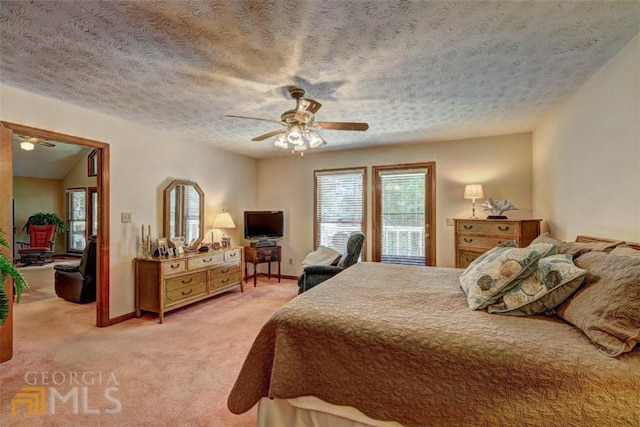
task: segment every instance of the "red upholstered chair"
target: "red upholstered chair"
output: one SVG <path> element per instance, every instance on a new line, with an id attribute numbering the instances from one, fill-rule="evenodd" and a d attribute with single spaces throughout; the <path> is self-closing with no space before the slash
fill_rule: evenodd
<path id="1" fill-rule="evenodd" d="M 53 257 L 53 247 L 55 240 L 57 225 L 30 225 L 29 228 L 30 243 L 16 242 L 22 247 L 17 250 L 22 264 L 37 264 L 41 265 L 48 261 L 51 261 Z"/>

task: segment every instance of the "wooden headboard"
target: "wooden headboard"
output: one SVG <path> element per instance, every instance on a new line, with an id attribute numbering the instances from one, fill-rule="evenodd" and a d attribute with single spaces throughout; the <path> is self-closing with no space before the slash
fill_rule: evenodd
<path id="1" fill-rule="evenodd" d="M 605 242 L 610 243 L 619 241 L 619 239 L 612 239 L 596 237 L 581 235 L 576 236 L 576 242 L 593 243 Z M 631 242 L 625 241 L 625 244 L 633 248 L 633 249 L 640 250 L 640 243 Z"/>

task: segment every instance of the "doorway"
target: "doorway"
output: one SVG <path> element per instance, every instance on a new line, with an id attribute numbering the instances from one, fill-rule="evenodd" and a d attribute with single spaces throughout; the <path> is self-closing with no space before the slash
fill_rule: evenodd
<path id="1" fill-rule="evenodd" d="M 95 217 L 95 225 L 97 229 L 97 275 L 96 310 L 96 326 L 101 327 L 110 326 L 109 309 L 109 190 L 110 186 L 109 173 L 109 145 L 106 143 L 7 122 L 0 121 L 0 180 L 2 184 L 0 190 L 0 205 L 12 207 L 13 193 L 13 139 L 15 134 L 38 138 L 48 141 L 55 141 L 66 144 L 79 145 L 95 149 L 95 160 L 97 167 L 97 185 L 95 193 L 91 200 L 99 198 L 100 202 L 95 204 L 97 212 L 92 212 L 92 221 Z M 12 328 L 10 324 L 4 331 L 0 345 L 0 362 L 11 358 L 12 339 L 11 334 Z M 11 209 L 0 209 L 0 228 L 6 230 L 12 230 L 13 222 Z M 12 306 L 7 323 L 12 323 Z M 8 342 L 11 348 L 7 349 Z"/>
<path id="2" fill-rule="evenodd" d="M 416 265 L 435 265 L 435 230 L 434 226 L 435 210 L 435 162 L 410 164 L 378 166 L 372 166 L 374 193 L 373 257 L 375 262 Z"/>

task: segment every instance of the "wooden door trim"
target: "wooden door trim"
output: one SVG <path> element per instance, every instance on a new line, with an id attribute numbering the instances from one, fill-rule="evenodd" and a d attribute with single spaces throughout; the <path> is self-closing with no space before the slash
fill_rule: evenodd
<path id="1" fill-rule="evenodd" d="M 381 183 L 378 172 L 388 170 L 417 169 L 427 169 L 427 177 L 426 190 L 430 193 L 425 195 L 425 219 L 429 225 L 428 233 L 429 237 L 427 240 L 425 261 L 428 266 L 436 266 L 436 224 L 435 220 L 436 202 L 436 162 L 423 162 L 421 163 L 414 163 L 372 166 L 372 190 L 373 194 L 372 207 L 373 212 L 372 223 L 372 256 L 374 262 L 380 262 L 381 258 L 381 249 L 378 244 L 382 229 L 380 224 L 381 210 L 380 198 L 382 190 Z"/>
<path id="2" fill-rule="evenodd" d="M 110 167 L 110 147 L 108 143 L 27 126 L 9 122 L 0 121 L 0 127 L 10 130 L 9 137 L 10 153 L 12 148 L 12 138 L 14 132 L 60 142 L 91 147 L 97 150 L 98 163 L 97 187 L 100 200 L 98 211 L 98 220 L 99 228 L 97 236 L 98 256 L 97 262 L 98 276 L 96 307 L 96 323 L 98 327 L 104 327 L 113 324 L 109 316 L 110 286 L 109 278 L 110 254 Z M 12 158 L 10 158 L 10 182 L 13 182 Z M 12 187 L 8 195 L 12 198 Z M 0 227 L 5 225 L 0 221 Z M 0 164 L 4 160 L 0 158 Z M 3 172 L 5 169 L 3 164 Z"/>

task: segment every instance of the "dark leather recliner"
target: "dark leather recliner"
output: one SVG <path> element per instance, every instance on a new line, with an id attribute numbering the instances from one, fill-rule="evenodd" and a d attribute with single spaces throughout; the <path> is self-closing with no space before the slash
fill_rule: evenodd
<path id="1" fill-rule="evenodd" d="M 79 264 L 60 264 L 54 266 L 55 274 L 55 291 L 58 296 L 68 301 L 76 303 L 87 303 L 96 301 L 96 258 L 97 254 L 96 241 L 96 235 L 89 237 L 87 245 L 84 250 Z"/>
<path id="2" fill-rule="evenodd" d="M 305 292 L 339 273 L 345 269 L 358 262 L 365 239 L 364 233 L 357 231 L 350 234 L 348 238 L 346 251 L 340 259 L 337 265 L 309 265 L 305 267 L 302 274 L 298 280 L 299 291 L 298 294 Z"/>

